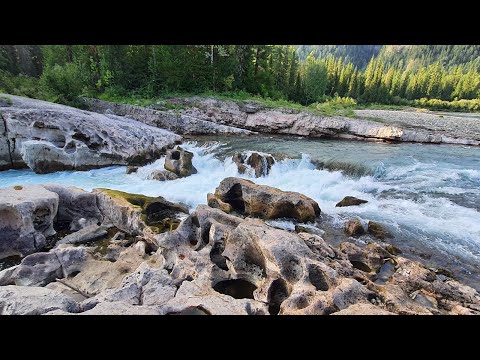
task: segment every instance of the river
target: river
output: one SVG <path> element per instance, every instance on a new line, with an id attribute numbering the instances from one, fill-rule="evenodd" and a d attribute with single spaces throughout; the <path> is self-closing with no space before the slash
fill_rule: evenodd
<path id="1" fill-rule="evenodd" d="M 12 170 L 0 172 L 0 187 L 37 183 L 57 183 L 76 186 L 88 190 L 98 187 L 104 187 L 153 196 L 161 195 L 170 200 L 183 202 L 193 208 L 199 204 L 205 204 L 207 192 L 213 192 L 223 178 L 230 176 L 241 176 L 259 183 L 305 194 L 318 202 L 330 228 L 341 232 L 344 221 L 352 217 L 358 217 L 364 222 L 372 220 L 382 223 L 395 236 L 391 241 L 403 251 L 405 256 L 420 261 L 428 266 L 445 268 L 453 272 L 456 278 L 480 291 L 480 148 L 454 145 L 394 144 L 330 140 L 319 140 L 296 137 L 274 136 L 253 136 L 249 137 L 196 137 L 182 146 L 194 153 L 193 163 L 199 173 L 186 178 L 165 182 L 147 180 L 148 173 L 156 169 L 163 169 L 164 158 L 143 167 L 137 173 L 126 175 L 124 165 L 82 172 L 69 171 L 40 175 L 27 170 Z M 258 151 L 272 154 L 277 160 L 268 176 L 256 179 L 248 174 L 240 175 L 230 156 L 237 151 Z M 336 209 L 335 204 L 348 195 L 368 200 L 368 204 Z M 279 221 L 274 224 L 288 228 L 292 228 L 292 223 Z"/>

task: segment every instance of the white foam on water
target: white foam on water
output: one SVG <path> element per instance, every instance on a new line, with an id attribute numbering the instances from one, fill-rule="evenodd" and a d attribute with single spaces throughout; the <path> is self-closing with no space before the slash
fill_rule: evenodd
<path id="1" fill-rule="evenodd" d="M 240 175 L 230 156 L 223 161 L 214 156 L 224 144 L 213 142 L 198 147 L 193 143 L 187 143 L 181 146 L 194 153 L 193 164 L 199 172 L 186 178 L 163 182 L 147 179 L 152 170 L 163 170 L 164 158 L 141 168 L 135 173 L 126 175 L 124 165 L 83 172 L 59 172 L 51 174 L 38 175 L 28 171 L 7 171 L 0 173 L 0 187 L 25 184 L 54 182 L 90 190 L 97 187 L 103 187 L 151 196 L 162 196 L 171 201 L 182 202 L 193 208 L 206 202 L 207 193 L 212 192 L 225 177 L 234 176 L 249 179 L 257 183 L 276 187 L 282 190 L 302 193 L 318 202 L 323 212 L 333 216 L 338 226 L 342 226 L 345 219 L 357 216 L 363 221 L 374 220 L 384 224 L 399 237 L 415 238 L 426 246 L 480 262 L 480 213 L 475 209 L 456 204 L 440 194 L 461 195 L 467 193 L 479 199 L 480 171 L 475 169 L 454 169 L 433 163 L 421 163 L 413 159 L 411 164 L 395 168 L 382 165 L 381 177 L 367 176 L 356 178 L 345 176 L 339 171 L 317 170 L 307 153 L 299 159 L 288 159 L 276 161 L 267 177 L 254 178 L 251 173 Z M 346 195 L 364 199 L 369 202 L 359 206 L 336 208 L 336 204 Z M 280 221 L 274 225 L 293 230 L 293 224 Z"/>

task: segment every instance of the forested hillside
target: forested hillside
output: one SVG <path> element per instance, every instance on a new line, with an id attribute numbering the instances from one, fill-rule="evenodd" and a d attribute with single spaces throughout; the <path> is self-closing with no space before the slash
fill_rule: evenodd
<path id="1" fill-rule="evenodd" d="M 364 69 L 366 67 L 372 56 L 378 56 L 382 48 L 382 45 L 298 45 L 296 49 L 300 60 L 305 60 L 309 54 L 313 51 L 314 56 L 317 58 L 326 58 L 331 55 L 337 59 L 340 58 L 347 62 L 351 62 L 352 64 L 360 69 Z"/>
<path id="2" fill-rule="evenodd" d="M 458 66 L 480 70 L 480 45 L 385 45 L 380 52 L 379 57 L 384 61 L 387 66 L 393 66 L 400 69 L 407 70 L 413 70 L 439 62 L 444 68 L 449 69 Z"/>
<path id="3" fill-rule="evenodd" d="M 317 107 L 322 103 L 332 103 L 347 106 L 370 103 L 421 106 L 440 109 L 480 111 L 480 76 L 478 66 L 480 59 L 479 46 L 384 46 L 376 57 L 379 46 L 338 46 L 338 52 L 331 46 L 317 46 L 302 60 L 308 46 L 276 45 L 50 45 L 46 46 L 0 46 L 0 91 L 70 104 L 79 95 L 111 97 L 130 97 L 154 98 L 174 93 L 195 94 L 203 93 L 257 96 L 274 100 L 284 100 Z M 334 54 L 345 54 L 338 58 Z"/>

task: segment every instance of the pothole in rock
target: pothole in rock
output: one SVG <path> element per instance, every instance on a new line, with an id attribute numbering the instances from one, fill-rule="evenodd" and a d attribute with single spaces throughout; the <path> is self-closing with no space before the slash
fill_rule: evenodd
<path id="1" fill-rule="evenodd" d="M 269 305 L 268 310 L 271 315 L 277 315 L 280 311 L 280 307 L 283 301 L 289 296 L 289 292 L 286 281 L 283 279 L 275 279 L 272 283 L 269 289 L 268 294 L 268 299 Z"/>
<path id="2" fill-rule="evenodd" d="M 214 243 L 210 252 L 210 257 L 211 261 L 215 264 L 221 269 L 227 271 L 229 270 L 228 265 L 227 267 L 226 259 L 222 254 L 225 248 L 225 244 L 221 242 L 218 242 Z"/>
<path id="3" fill-rule="evenodd" d="M 249 281 L 241 279 L 233 279 L 229 280 L 220 281 L 213 286 L 213 289 L 218 292 L 232 297 L 236 299 L 254 299 L 253 293 L 257 287 Z"/>

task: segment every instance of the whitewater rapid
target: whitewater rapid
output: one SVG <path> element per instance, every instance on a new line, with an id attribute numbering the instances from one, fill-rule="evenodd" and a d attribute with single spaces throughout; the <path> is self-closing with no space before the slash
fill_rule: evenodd
<path id="1" fill-rule="evenodd" d="M 414 157 L 405 160 L 401 166 L 378 163 L 372 174 L 359 177 L 349 177 L 338 171 L 318 170 L 307 153 L 302 153 L 300 158 L 286 158 L 275 162 L 269 175 L 255 179 L 252 173 L 240 175 L 230 155 L 224 156 L 229 144 L 218 142 L 197 143 L 189 142 L 181 146 L 194 153 L 193 164 L 199 172 L 186 178 L 162 182 L 147 179 L 152 170 L 163 170 L 164 158 L 139 169 L 137 173 L 126 175 L 124 165 L 82 172 L 61 172 L 39 175 L 27 170 L 7 171 L 0 173 L 0 187 L 38 183 L 58 183 L 69 186 L 75 186 L 88 190 L 101 187 L 154 196 L 162 196 L 172 201 L 185 203 L 192 209 L 201 204 L 206 204 L 207 193 L 212 192 L 225 177 L 233 176 L 246 178 L 260 184 L 270 185 L 283 190 L 294 191 L 307 195 L 319 203 L 322 213 L 330 215 L 335 227 L 341 228 L 346 218 L 359 217 L 363 223 L 373 220 L 382 223 L 394 234 L 396 244 L 431 252 L 433 259 L 444 257 L 451 266 L 459 265 L 465 276 L 470 276 L 480 263 L 480 169 L 447 165 L 437 162 L 421 162 Z M 367 204 L 352 207 L 336 208 L 335 204 L 347 195 L 369 200 Z M 292 229 L 293 223 L 280 221 L 272 223 Z"/>

